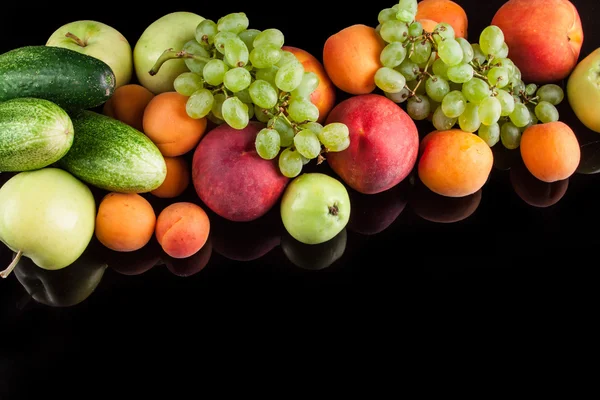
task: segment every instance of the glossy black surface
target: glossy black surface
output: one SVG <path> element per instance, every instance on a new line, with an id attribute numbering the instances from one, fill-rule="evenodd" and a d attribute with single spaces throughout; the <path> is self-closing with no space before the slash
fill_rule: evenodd
<path id="1" fill-rule="evenodd" d="M 145 249 L 129 254 L 116 254 L 93 242 L 84 268 L 51 274 L 23 263 L 9 279 L 0 281 L 0 327 L 13 341 L 0 342 L 0 399 L 28 398 L 38 382 L 47 383 L 61 374 L 53 366 L 75 370 L 87 353 L 108 361 L 107 348 L 137 342 L 139 336 L 155 344 L 152 349 L 181 348 L 206 334 L 213 320 L 239 321 L 239 333 L 254 329 L 253 315 L 272 310 L 271 323 L 301 307 L 333 317 L 340 310 L 383 296 L 390 301 L 374 307 L 391 307 L 391 318 L 401 317 L 401 308 L 439 300 L 440 306 L 453 297 L 490 298 L 500 302 L 520 291 L 528 290 L 547 277 L 572 273 L 582 259 L 592 256 L 597 247 L 596 229 L 600 214 L 600 175 L 577 173 L 567 181 L 550 185 L 537 181 L 523 168 L 518 153 L 494 149 L 495 167 L 487 184 L 477 193 L 463 199 L 449 199 L 435 195 L 422 186 L 414 176 L 387 192 L 366 197 L 351 190 L 352 216 L 347 228 L 331 242 L 312 247 L 298 243 L 285 232 L 276 207 L 262 219 L 246 224 L 228 222 L 210 212 L 212 231 L 205 249 L 188 260 L 173 260 L 163 254 L 154 239 Z M 353 7 L 344 2 L 332 1 L 339 14 L 321 9 L 324 2 L 302 1 L 298 10 L 283 16 L 262 13 L 263 9 L 227 2 L 208 3 L 179 1 L 158 3 L 154 6 L 135 5 L 127 12 L 118 10 L 117 2 L 57 8 L 56 4 L 39 5 L 36 20 L 17 33 L 13 25 L 0 24 L 0 51 L 31 44 L 44 44 L 49 35 L 62 24 L 80 19 L 95 19 L 119 29 L 133 45 L 147 25 L 171 11 L 190 10 L 212 20 L 233 11 L 246 11 L 254 28 L 279 27 L 286 36 L 286 44 L 305 49 L 320 59 L 324 40 L 344 27 L 357 23 L 375 26 L 378 12 L 395 1 L 369 1 Z M 596 1 L 572 0 L 581 14 L 585 37 L 580 60 L 600 45 L 600 27 L 596 19 L 600 9 Z M 503 0 L 458 0 L 469 15 L 469 37 L 473 40 L 490 21 Z M 582 145 L 600 140 L 599 136 L 578 122 L 565 100 L 560 107 L 560 119 L 574 128 Z M 600 144 L 591 144 L 583 148 L 581 165 L 594 172 L 600 169 Z M 29 5 L 16 4 L 3 10 L 5 19 L 18 20 Z M 13 254 L 0 246 L 0 267 L 9 263 Z M 184 198 L 201 204 L 191 186 Z M 170 333 L 181 342 L 161 342 L 161 335 Z M 158 213 L 167 203 L 149 197 Z M 421 136 L 433 129 L 428 123 L 419 123 Z M 324 163 L 309 170 L 332 173 Z M 79 379 L 92 379 L 80 371 Z M 338 100 L 347 97 L 338 91 Z"/>

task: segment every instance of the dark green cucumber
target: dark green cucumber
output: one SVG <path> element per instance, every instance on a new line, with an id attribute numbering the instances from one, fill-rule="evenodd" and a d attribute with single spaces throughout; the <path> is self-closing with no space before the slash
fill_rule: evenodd
<path id="1" fill-rule="evenodd" d="M 67 154 L 60 160 L 58 165 L 83 181 L 96 187 L 110 191 L 124 193 L 142 193 L 149 192 L 159 187 L 164 181 L 166 177 L 166 164 L 163 156 L 158 148 L 145 134 L 118 120 L 89 110 L 83 110 L 71 115 L 75 133 L 73 144 Z"/>
<path id="2" fill-rule="evenodd" d="M 46 99 L 69 111 L 88 109 L 98 107 L 108 100 L 114 92 L 116 83 L 114 72 L 106 63 L 96 58 L 69 49 L 49 46 L 26 46 L 6 52 L 0 55 L 0 102 L 15 98 L 30 97 Z"/>
<path id="3" fill-rule="evenodd" d="M 71 148 L 74 137 L 74 128 L 70 117 L 65 110 L 54 103 L 47 100 L 34 98 L 17 98 L 0 103 L 0 172 L 16 172 L 40 169 L 59 161 Z"/>

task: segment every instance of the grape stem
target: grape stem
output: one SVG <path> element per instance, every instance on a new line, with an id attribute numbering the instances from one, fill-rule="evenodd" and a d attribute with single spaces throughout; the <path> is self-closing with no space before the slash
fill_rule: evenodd
<path id="1" fill-rule="evenodd" d="M 207 62 L 212 59 L 190 53 L 184 50 L 178 51 L 174 51 L 171 47 L 163 52 L 151 69 L 148 73 L 152 76 L 156 75 L 159 71 L 163 64 L 168 61 L 174 59 L 188 58 L 200 61 Z"/>
<path id="2" fill-rule="evenodd" d="M 7 278 L 10 274 L 15 268 L 20 260 L 23 254 L 23 251 L 19 250 L 12 261 L 6 269 L 0 272 L 0 277 L 3 278 Z"/>

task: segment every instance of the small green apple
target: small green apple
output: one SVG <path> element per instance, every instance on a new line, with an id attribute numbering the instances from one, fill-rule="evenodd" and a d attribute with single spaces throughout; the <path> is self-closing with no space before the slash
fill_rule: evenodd
<path id="1" fill-rule="evenodd" d="M 56 270 L 64 268 L 75 262 L 83 253 L 93 237 L 95 225 L 96 209 L 95 200 L 89 187 L 69 173 L 61 169 L 51 167 L 37 170 L 18 173 L 7 181 L 0 189 L 0 241 L 17 254 L 7 269 L 0 273 L 1 277 L 6 278 L 17 264 L 22 256 L 30 258 L 38 267 L 48 270 Z"/>
<path id="2" fill-rule="evenodd" d="M 196 27 L 205 18 L 190 12 L 173 12 L 158 19 L 148 26 L 141 35 L 134 48 L 133 54 L 135 74 L 140 84 L 155 94 L 174 90 L 173 82 L 177 76 L 184 72 L 189 71 L 183 59 L 170 60 L 161 67 L 157 74 L 151 76 L 149 72 L 165 50 L 171 49 L 178 51 L 182 49 L 185 43 L 195 38 Z"/>
<path id="3" fill-rule="evenodd" d="M 100 22 L 89 20 L 79 20 L 68 23 L 58 28 L 49 38 L 46 44 L 48 46 L 67 48 L 93 57 L 99 59 L 109 65 L 115 75 L 117 88 L 130 82 L 133 72 L 133 56 L 131 47 L 128 41 L 119 31 L 112 27 Z"/>
<path id="4" fill-rule="evenodd" d="M 348 192 L 345 186 L 338 180 L 328 175 L 320 173 L 304 173 L 289 183 L 282 197 L 280 209 L 283 224 L 288 233 L 299 242 L 307 244 L 317 244 L 326 242 L 333 238 L 345 228 L 349 220 L 351 206 Z"/>
<path id="5" fill-rule="evenodd" d="M 567 96 L 571 107 L 579 120 L 588 128 L 596 132 L 600 132 L 600 47 L 587 56 L 579 63 L 572 72 L 567 82 Z"/>

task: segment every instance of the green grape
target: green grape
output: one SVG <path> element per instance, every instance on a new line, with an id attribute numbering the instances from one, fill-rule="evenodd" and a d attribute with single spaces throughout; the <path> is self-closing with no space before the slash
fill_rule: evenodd
<path id="1" fill-rule="evenodd" d="M 411 90 L 415 93 L 421 95 L 422 93 L 422 95 L 426 94 L 426 85 L 421 81 L 414 80 L 412 81 L 407 81 L 406 83 L 406 87 Z M 418 83 L 421 82 L 420 84 Z"/>
<path id="2" fill-rule="evenodd" d="M 288 108 L 288 113 L 290 118 L 294 122 L 300 123 L 307 121 L 317 121 L 319 115 L 319 111 L 316 105 L 306 98 L 301 97 L 299 98 L 293 98 L 289 101 Z"/>
<path id="3" fill-rule="evenodd" d="M 473 67 L 469 64 L 462 63 L 457 65 L 449 67 L 447 73 L 449 80 L 456 83 L 465 83 L 473 79 L 474 72 Z"/>
<path id="4" fill-rule="evenodd" d="M 246 29 L 238 33 L 238 37 L 245 43 L 247 48 L 250 53 L 254 47 L 253 44 L 254 40 L 256 37 L 261 31 L 257 29 Z"/>
<path id="5" fill-rule="evenodd" d="M 515 103 L 513 96 L 505 90 L 498 90 L 496 96 L 499 101 L 501 105 L 501 116 L 508 116 L 514 111 Z"/>
<path id="6" fill-rule="evenodd" d="M 421 23 L 417 21 L 415 21 L 408 26 L 408 32 L 409 36 L 413 37 L 417 37 L 422 35 L 423 33 L 423 27 Z"/>
<path id="7" fill-rule="evenodd" d="M 392 8 L 383 8 L 378 14 L 378 20 L 379 24 L 385 24 L 385 22 L 390 21 L 395 21 L 396 19 L 396 10 Z"/>
<path id="8" fill-rule="evenodd" d="M 471 45 L 473 52 L 473 59 L 476 63 L 476 64 L 481 66 L 482 65 L 486 62 L 487 58 L 486 56 L 481 49 L 480 45 L 477 43 Z"/>
<path id="9" fill-rule="evenodd" d="M 271 160 L 275 158 L 279 153 L 281 147 L 280 136 L 279 132 L 277 130 L 270 128 L 262 128 L 258 133 L 255 140 L 255 148 L 258 154 L 262 159 Z"/>
<path id="10" fill-rule="evenodd" d="M 293 140 L 295 133 L 293 128 L 287 122 L 282 116 L 276 116 L 268 120 L 267 126 L 277 131 L 279 135 L 280 139 L 280 143 L 281 147 L 288 147 L 293 144 Z"/>
<path id="11" fill-rule="evenodd" d="M 501 47 L 500 50 L 496 53 L 495 57 L 504 58 L 508 57 L 509 52 L 509 48 L 506 42 L 504 42 Z"/>
<path id="12" fill-rule="evenodd" d="M 315 91 L 319 84 L 319 78 L 317 74 L 311 71 L 305 71 L 303 75 L 302 79 L 300 83 L 292 92 L 292 96 L 308 97 Z"/>
<path id="13" fill-rule="evenodd" d="M 547 123 L 557 121 L 559 118 L 559 113 L 557 109 L 554 105 L 549 102 L 545 101 L 540 101 L 535 107 L 535 116 L 543 123 Z"/>
<path id="14" fill-rule="evenodd" d="M 323 125 L 318 122 L 312 121 L 299 125 L 303 129 L 308 129 L 312 131 L 314 133 L 318 135 L 320 134 L 323 128 Z"/>
<path id="15" fill-rule="evenodd" d="M 533 96 L 536 93 L 537 89 L 537 85 L 532 83 L 528 84 L 527 84 L 525 88 L 525 94 L 529 97 Z"/>
<path id="16" fill-rule="evenodd" d="M 247 126 L 249 121 L 248 116 L 248 106 L 235 96 L 227 98 L 223 103 L 221 112 L 226 123 L 235 129 L 242 129 Z"/>
<path id="17" fill-rule="evenodd" d="M 471 103 L 467 103 L 464 111 L 458 118 L 458 122 L 461 130 L 472 133 L 478 130 L 481 125 L 481 121 L 479 115 L 479 111 L 480 107 L 478 105 Z"/>
<path id="18" fill-rule="evenodd" d="M 290 146 L 281 152 L 279 156 L 278 165 L 280 170 L 283 175 L 289 178 L 293 178 L 299 175 L 304 165 L 301 154 Z"/>
<path id="19" fill-rule="evenodd" d="M 513 72 L 511 76 L 511 78 L 512 78 L 518 81 L 522 81 L 522 75 L 520 70 L 513 62 Z"/>
<path id="20" fill-rule="evenodd" d="M 219 119 L 224 121 L 224 118 L 222 112 L 222 106 L 225 101 L 228 98 L 222 93 L 218 93 L 213 95 L 214 99 L 211 111 L 214 116 Z"/>
<path id="21" fill-rule="evenodd" d="M 477 78 L 476 78 L 464 83 L 461 90 L 466 99 L 470 102 L 475 104 L 479 104 L 484 99 L 490 96 L 491 92 L 488 84 L 484 80 Z"/>
<path id="22" fill-rule="evenodd" d="M 508 71 L 509 79 L 513 77 L 515 70 L 515 66 L 511 59 L 505 58 L 494 58 L 490 63 L 491 68 L 492 67 L 502 67 L 506 69 Z"/>
<path id="23" fill-rule="evenodd" d="M 406 23 L 410 23 L 414 20 L 417 13 L 418 7 L 417 0 L 399 0 L 397 10 L 396 19 Z"/>
<path id="24" fill-rule="evenodd" d="M 466 107 L 467 102 L 465 97 L 461 91 L 455 90 L 449 92 L 444 98 L 441 103 L 441 107 L 445 115 L 450 118 L 458 118 L 464 111 Z"/>
<path id="25" fill-rule="evenodd" d="M 413 61 L 413 62 L 417 64 L 424 63 L 428 61 L 431 55 L 432 49 L 431 43 L 428 41 L 420 41 L 413 44 L 412 54 L 410 54 L 409 59 Z"/>
<path id="26" fill-rule="evenodd" d="M 304 68 L 302 64 L 298 61 L 290 63 L 280 66 L 276 74 L 275 79 L 276 86 L 281 90 L 287 92 L 291 92 L 298 87 L 301 83 L 303 79 L 304 75 Z"/>
<path id="27" fill-rule="evenodd" d="M 474 56 L 474 51 L 472 45 L 465 39 L 461 37 L 458 37 L 454 39 L 459 43 L 461 47 L 463 52 L 463 56 L 462 63 L 469 63 L 473 60 Z"/>
<path id="28" fill-rule="evenodd" d="M 329 151 L 336 152 L 342 151 L 349 147 L 350 142 L 349 135 L 349 129 L 345 124 L 337 122 L 326 124 L 317 135 L 320 141 Z"/>
<path id="29" fill-rule="evenodd" d="M 438 43 L 444 40 L 449 39 L 455 39 L 455 32 L 453 28 L 450 24 L 442 22 L 437 24 L 434 28 L 434 40 Z"/>
<path id="30" fill-rule="evenodd" d="M 518 127 L 511 122 L 505 122 L 500 129 L 500 139 L 504 147 L 510 150 L 513 150 L 518 148 L 520 144 L 521 138 L 521 133 Z"/>
<path id="31" fill-rule="evenodd" d="M 257 69 L 256 73 L 255 74 L 256 80 L 263 80 L 269 83 L 275 87 L 275 77 L 279 68 L 280 67 L 278 67 L 274 65 L 269 67 Z"/>
<path id="32" fill-rule="evenodd" d="M 244 103 L 246 106 L 248 117 L 249 122 L 254 117 L 255 111 L 255 110 L 252 104 Z"/>
<path id="33" fill-rule="evenodd" d="M 282 50 L 276 46 L 270 44 L 259 46 L 255 46 L 252 50 L 249 55 L 249 59 L 253 66 L 260 69 L 270 67 L 277 64 L 280 60 L 282 56 Z"/>
<path id="34" fill-rule="evenodd" d="M 498 88 L 502 88 L 508 85 L 509 81 L 509 73 L 507 68 L 501 67 L 493 67 L 488 71 L 487 76 L 489 84 Z"/>
<path id="35" fill-rule="evenodd" d="M 299 62 L 299 61 L 295 55 L 291 52 L 286 50 L 283 50 L 281 54 L 281 58 L 280 59 L 276 65 L 277 67 L 281 67 L 285 64 L 293 62 Z"/>
<path id="36" fill-rule="evenodd" d="M 241 67 L 245 66 L 248 62 L 249 58 L 249 52 L 247 47 L 243 41 L 237 36 L 235 38 L 231 38 L 227 39 L 224 43 L 224 60 L 232 67 Z"/>
<path id="37" fill-rule="evenodd" d="M 540 87 L 537 91 L 537 95 L 540 101 L 545 101 L 550 103 L 555 106 L 559 104 L 563 101 L 564 97 L 564 93 L 563 89 L 559 86 L 555 84 L 545 84 Z"/>
<path id="38" fill-rule="evenodd" d="M 255 104 L 253 104 L 254 112 L 254 114 L 257 120 L 261 122 L 266 123 L 270 120 L 271 117 L 268 112 L 268 109 L 263 108 Z"/>
<path id="39" fill-rule="evenodd" d="M 203 57 L 210 58 L 210 55 L 206 49 L 199 44 L 196 40 L 192 39 L 184 44 L 182 50 L 189 53 Z M 205 66 L 207 62 L 191 58 L 183 58 L 187 68 L 192 72 L 196 73 L 202 76 L 204 66 Z"/>
<path id="40" fill-rule="evenodd" d="M 173 83 L 175 91 L 184 96 L 189 96 L 199 89 L 203 88 L 203 83 L 202 79 L 198 74 L 191 72 L 184 72 L 176 77 Z"/>
<path id="41" fill-rule="evenodd" d="M 284 34 L 278 29 L 274 28 L 270 28 L 264 30 L 258 34 L 254 40 L 253 44 L 255 48 L 266 45 L 272 45 L 280 49 L 284 44 Z"/>
<path id="42" fill-rule="evenodd" d="M 236 67 L 231 69 L 226 72 L 223 81 L 224 84 L 227 89 L 233 92 L 238 92 L 247 88 L 248 88 L 252 80 L 250 72 L 245 69 L 240 67 Z"/>
<path id="43" fill-rule="evenodd" d="M 461 63 L 464 57 L 461 45 L 454 39 L 448 39 L 441 42 L 438 46 L 438 54 L 440 58 L 444 63 L 450 67 L 457 65 Z"/>
<path id="44" fill-rule="evenodd" d="M 293 141 L 296 149 L 300 154 L 308 159 L 313 159 L 317 157 L 320 153 L 321 149 L 321 144 L 318 137 L 312 130 L 308 129 L 303 129 L 296 134 Z"/>
<path id="45" fill-rule="evenodd" d="M 309 163 L 311 161 L 305 157 L 301 155 L 301 157 L 303 165 L 305 165 Z"/>
<path id="46" fill-rule="evenodd" d="M 253 102 L 251 96 L 250 96 L 248 88 L 245 88 L 245 89 L 235 92 L 234 91 L 234 95 L 240 99 L 243 102 L 247 104 L 253 104 Z"/>
<path id="47" fill-rule="evenodd" d="M 481 33 L 479 38 L 479 42 L 481 49 L 484 54 L 496 56 L 502 49 L 504 42 L 504 35 L 502 31 L 499 27 L 494 25 L 490 25 L 483 29 Z"/>
<path id="48" fill-rule="evenodd" d="M 434 74 L 448 81 L 448 77 L 447 73 L 448 67 L 441 58 L 437 58 L 434 62 L 432 66 L 432 70 Z"/>
<path id="49" fill-rule="evenodd" d="M 407 101 L 407 112 L 410 117 L 415 120 L 423 120 L 427 118 L 430 114 L 431 110 L 431 106 L 430 101 L 428 97 L 424 95 L 412 97 Z"/>
<path id="50" fill-rule="evenodd" d="M 248 28 L 249 24 L 249 20 L 245 13 L 241 12 L 227 14 L 220 18 L 217 22 L 217 27 L 218 31 L 225 31 L 232 32 L 237 34 Z"/>
<path id="51" fill-rule="evenodd" d="M 500 128 L 498 123 L 495 123 L 491 125 L 480 125 L 478 132 L 478 136 L 482 139 L 487 143 L 489 147 L 492 147 L 499 142 L 500 138 Z"/>
<path id="52" fill-rule="evenodd" d="M 217 24 L 213 21 L 209 19 L 203 19 L 197 26 L 195 30 L 195 38 L 198 44 L 202 44 L 204 43 L 209 44 L 213 44 L 215 36 L 218 32 Z"/>
<path id="53" fill-rule="evenodd" d="M 437 58 L 437 54 L 435 51 L 431 51 L 429 59 L 421 63 L 417 64 L 419 68 L 423 71 L 427 70 L 428 72 L 432 71 L 432 66 L 435 61 Z"/>
<path id="54" fill-rule="evenodd" d="M 399 66 L 393 69 L 399 72 L 404 76 L 406 81 L 410 81 L 415 80 L 420 72 L 418 65 L 412 61 L 407 57 Z"/>
<path id="55" fill-rule="evenodd" d="M 394 93 L 384 92 L 384 95 L 389 99 L 396 103 L 402 103 L 408 99 L 410 95 L 410 90 L 409 92 L 408 88 L 404 87 L 400 92 L 396 93 Z"/>
<path id="56" fill-rule="evenodd" d="M 204 67 L 203 72 L 203 76 L 206 83 L 213 86 L 217 86 L 223 83 L 224 75 L 230 69 L 222 60 L 218 59 L 211 59 Z"/>
<path id="57" fill-rule="evenodd" d="M 531 120 L 527 125 L 523 127 L 519 127 L 519 129 L 522 133 L 523 132 L 528 128 L 533 125 L 538 123 L 539 121 L 536 115 L 535 114 L 535 109 L 531 109 L 529 106 L 528 108 L 530 112 Z"/>
<path id="58" fill-rule="evenodd" d="M 227 31 L 219 31 L 214 37 L 214 45 L 216 49 L 220 54 L 224 54 L 225 42 L 228 39 L 233 38 L 237 38 L 237 35 L 235 33 Z"/>
<path id="59" fill-rule="evenodd" d="M 495 97 L 487 97 L 480 102 L 479 107 L 479 116 L 482 124 L 487 125 L 491 125 L 497 122 L 500 118 L 502 109 L 500 101 Z"/>
<path id="60" fill-rule="evenodd" d="M 399 42 L 404 43 L 408 36 L 408 25 L 401 21 L 396 20 L 394 14 L 394 19 L 385 21 L 381 24 L 380 35 L 384 41 L 388 43 Z"/>
<path id="61" fill-rule="evenodd" d="M 457 118 L 450 118 L 445 115 L 440 104 L 435 110 L 432 118 L 432 122 L 436 130 L 441 130 L 439 131 L 447 130 L 451 129 L 457 122 Z"/>
<path id="62" fill-rule="evenodd" d="M 387 67 L 381 67 L 375 72 L 374 80 L 377 86 L 378 87 L 385 92 L 392 93 L 397 93 L 401 91 L 404 87 L 406 83 L 406 80 L 403 74 L 399 72 L 394 69 Z"/>
<path id="63" fill-rule="evenodd" d="M 380 60 L 383 66 L 391 68 L 397 67 L 403 62 L 406 57 L 407 52 L 405 48 L 402 43 L 398 42 L 391 42 L 385 46 L 380 55 Z"/>
<path id="64" fill-rule="evenodd" d="M 441 102 L 446 94 L 448 94 L 450 90 L 448 81 L 436 75 L 431 75 L 425 83 L 426 85 L 426 94 L 433 100 L 437 102 Z"/>
<path id="65" fill-rule="evenodd" d="M 202 118 L 206 116 L 211 112 L 213 105 L 214 101 L 214 97 L 211 91 L 203 88 L 198 90 L 191 94 L 186 103 L 186 111 L 187 115 L 194 119 L 198 119 Z"/>
<path id="66" fill-rule="evenodd" d="M 262 108 L 267 109 L 273 108 L 277 104 L 278 98 L 278 94 L 277 89 L 267 82 L 262 80 L 256 80 L 250 84 L 249 89 L 249 94 L 252 99 L 253 103 L 257 105 Z"/>
<path id="67" fill-rule="evenodd" d="M 531 120 L 531 116 L 527 106 L 521 103 L 516 103 L 513 112 L 509 116 L 510 120 L 517 128 L 526 126 Z"/>
<path id="68" fill-rule="evenodd" d="M 216 117 L 214 114 L 210 113 L 206 116 L 207 120 L 211 121 L 217 125 L 220 125 L 226 123 L 221 119 Z"/>

